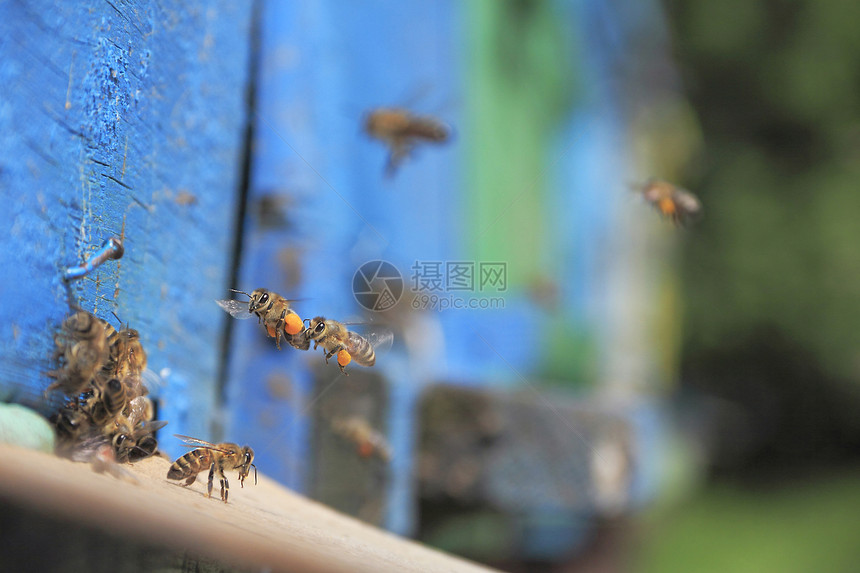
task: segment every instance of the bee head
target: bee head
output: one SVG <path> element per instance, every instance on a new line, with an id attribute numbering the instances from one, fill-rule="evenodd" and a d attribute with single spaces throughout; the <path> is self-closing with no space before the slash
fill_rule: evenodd
<path id="1" fill-rule="evenodd" d="M 324 317 L 316 317 L 311 320 L 307 328 L 307 333 L 308 337 L 314 340 L 318 340 L 325 334 L 326 328 L 326 323 Z"/>
<path id="2" fill-rule="evenodd" d="M 261 288 L 252 292 L 250 296 L 249 307 L 249 312 L 253 313 L 254 312 L 268 304 L 270 300 L 269 290 Z"/>
<path id="3" fill-rule="evenodd" d="M 257 467 L 253 464 L 254 454 L 253 450 L 250 447 L 246 446 L 242 450 L 242 464 L 239 470 L 239 479 L 241 487 L 244 487 L 244 479 L 250 474 L 250 468 L 254 467 L 255 477 L 255 485 L 257 485 Z"/>

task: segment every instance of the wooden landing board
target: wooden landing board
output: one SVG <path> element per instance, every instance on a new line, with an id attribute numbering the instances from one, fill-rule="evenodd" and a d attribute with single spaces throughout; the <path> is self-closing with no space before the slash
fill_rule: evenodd
<path id="1" fill-rule="evenodd" d="M 342 572 L 416 572 L 420 571 L 475 572 L 491 570 L 395 536 L 340 514 L 324 506 L 301 497 L 260 474 L 258 486 L 251 482 L 241 489 L 235 475 L 229 476 L 231 485 L 229 504 L 206 498 L 205 474 L 188 488 L 165 479 L 170 462 L 162 458 L 151 458 L 125 468 L 137 478 L 137 484 L 94 472 L 88 464 L 77 463 L 46 454 L 0 444 L 0 459 L 17 461 L 0 465 L 0 499 L 41 511 L 60 518 L 74 518 L 112 533 L 177 549 L 183 549 L 245 568 L 258 567 L 273 571 Z"/>

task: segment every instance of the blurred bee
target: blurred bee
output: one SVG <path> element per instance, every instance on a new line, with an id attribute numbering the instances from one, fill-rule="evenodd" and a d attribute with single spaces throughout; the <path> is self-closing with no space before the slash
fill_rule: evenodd
<path id="1" fill-rule="evenodd" d="M 138 483 L 137 478 L 131 473 L 119 465 L 114 451 L 109 443 L 101 443 L 92 449 L 92 453 L 88 455 L 88 460 L 75 460 L 78 461 L 90 461 L 93 469 L 97 473 L 107 473 L 118 479 L 122 479 L 134 483 Z"/>
<path id="2" fill-rule="evenodd" d="M 91 425 L 89 416 L 73 403 L 69 403 L 50 418 L 56 429 L 58 444 L 61 448 L 83 436 L 89 429 Z"/>
<path id="3" fill-rule="evenodd" d="M 61 367 L 47 374 L 57 380 L 48 387 L 47 391 L 59 389 L 68 395 L 76 395 L 84 391 L 108 359 L 109 354 L 106 328 L 107 324 L 86 311 L 80 310 L 65 319 L 55 339 L 57 349 L 56 356 L 60 359 Z"/>
<path id="4" fill-rule="evenodd" d="M 695 220 L 701 215 L 702 209 L 701 203 L 693 194 L 670 183 L 658 179 L 652 178 L 638 189 L 646 201 L 651 204 L 660 212 L 662 216 L 670 218 L 677 225 L 685 225 Z"/>
<path id="5" fill-rule="evenodd" d="M 177 459 L 170 467 L 167 475 L 168 479 L 177 480 L 186 479 L 184 486 L 188 486 L 196 480 L 197 474 L 209 468 L 207 497 L 211 497 L 214 476 L 217 470 L 221 486 L 221 499 L 226 503 L 228 499 L 229 484 L 224 471 L 238 468 L 238 477 L 241 487 L 244 487 L 244 480 L 249 474 L 251 466 L 255 471 L 255 486 L 257 482 L 257 467 L 253 464 L 254 452 L 249 446 L 241 447 L 233 443 L 227 443 L 213 444 L 193 437 L 175 434 L 185 442 L 187 446 L 196 448 Z"/>
<path id="6" fill-rule="evenodd" d="M 360 366 L 370 367 L 375 364 L 375 347 L 381 349 L 391 343 L 393 339 L 393 335 L 390 331 L 386 331 L 372 334 L 365 337 L 347 329 L 345 324 L 322 317 L 316 317 L 310 321 L 305 334 L 314 344 L 314 350 L 321 345 L 325 351 L 325 363 L 337 353 L 337 361 L 342 373 L 347 374 L 344 369 L 353 359 Z"/>
<path id="7" fill-rule="evenodd" d="M 268 336 L 276 339 L 276 346 L 280 351 L 280 341 L 282 334 L 290 344 L 293 336 L 303 331 L 304 325 L 299 315 L 292 310 L 289 303 L 296 300 L 287 299 L 278 294 L 263 288 L 258 288 L 251 293 L 230 289 L 236 292 L 249 297 L 248 303 L 235 300 L 222 300 L 216 301 L 219 306 L 235 318 L 246 319 L 254 315 L 258 316 L 258 321 L 265 326 Z"/>
<path id="8" fill-rule="evenodd" d="M 333 432 L 354 443 L 358 447 L 357 451 L 360 456 L 366 458 L 376 455 L 385 462 L 390 461 L 390 448 L 385 436 L 373 428 L 366 419 L 358 416 L 332 419 L 332 428 Z"/>
<path id="9" fill-rule="evenodd" d="M 392 176 L 401 163 L 409 156 L 414 146 L 420 142 L 443 143 L 450 138 L 450 129 L 442 122 L 432 117 L 426 116 L 417 116 L 402 108 L 378 108 L 366 114 L 364 122 L 364 128 L 367 134 L 384 142 L 389 148 L 389 156 L 386 168 L 386 175 Z"/>

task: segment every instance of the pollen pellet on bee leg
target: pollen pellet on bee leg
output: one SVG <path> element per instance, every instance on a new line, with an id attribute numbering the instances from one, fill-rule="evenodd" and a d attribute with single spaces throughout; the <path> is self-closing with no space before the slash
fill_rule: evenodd
<path id="1" fill-rule="evenodd" d="M 659 203 L 659 209 L 663 215 L 667 215 L 668 216 L 676 214 L 676 206 L 674 202 L 671 198 L 662 198 Z"/>
<path id="2" fill-rule="evenodd" d="M 276 337 L 276 331 L 274 327 L 267 325 L 266 324 L 266 329 L 269 337 Z"/>
<path id="3" fill-rule="evenodd" d="M 337 361 L 340 366 L 344 367 L 350 363 L 352 359 L 350 354 L 346 349 L 341 349 L 337 354 Z"/>
<path id="4" fill-rule="evenodd" d="M 295 313 L 290 313 L 285 317 L 284 330 L 288 335 L 294 335 L 298 334 L 304 330 L 304 324 L 300 317 Z"/>

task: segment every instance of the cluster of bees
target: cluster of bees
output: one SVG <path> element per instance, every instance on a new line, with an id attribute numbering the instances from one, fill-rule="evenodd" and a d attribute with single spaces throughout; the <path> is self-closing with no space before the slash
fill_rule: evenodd
<path id="1" fill-rule="evenodd" d="M 57 453 L 76 461 L 89 462 L 99 471 L 109 471 L 119 477 L 134 477 L 119 469 L 116 463 L 135 462 L 155 454 L 158 446 L 155 432 L 167 423 L 154 420 L 154 405 L 147 395 L 149 390 L 143 379 L 148 359 L 137 330 L 126 327 L 117 330 L 105 321 L 86 311 L 78 310 L 64 320 L 55 338 L 55 357 L 60 367 L 48 373 L 54 380 L 47 391 L 59 390 L 69 399 L 51 419 L 57 434 Z M 221 499 L 227 502 L 229 485 L 224 471 L 239 469 L 239 482 L 243 486 L 252 466 L 256 472 L 253 449 L 229 443 L 214 444 L 186 436 L 180 436 L 188 445 L 197 447 L 171 464 L 167 477 L 174 480 L 185 479 L 188 486 L 201 471 L 209 469 L 208 496 L 212 493 L 214 476 L 218 474 L 221 485 Z"/>
<path id="2" fill-rule="evenodd" d="M 155 407 L 147 395 L 149 391 L 143 379 L 148 359 L 137 331 L 126 326 L 117 330 L 108 323 L 83 310 L 78 310 L 64 320 L 55 338 L 55 357 L 59 362 L 59 368 L 48 374 L 55 380 L 47 390 L 59 390 L 68 397 L 68 402 L 51 418 L 56 428 L 58 453 L 79 461 L 91 461 L 111 450 L 114 459 L 119 462 L 135 461 L 152 455 L 157 449 L 155 431 L 167 423 L 153 421 Z"/>
<path id="3" fill-rule="evenodd" d="M 264 326 L 269 337 L 274 338 L 279 350 L 282 337 L 291 346 L 299 350 L 307 351 L 313 341 L 315 351 L 319 346 L 323 348 L 326 364 L 335 354 L 342 373 L 348 375 L 344 368 L 351 362 L 367 367 L 374 366 L 376 359 L 376 350 L 391 344 L 394 336 L 388 330 L 362 335 L 348 329 L 346 324 L 320 316 L 310 319 L 302 320 L 290 306 L 290 302 L 296 302 L 264 288 L 259 288 L 250 293 L 235 291 L 248 297 L 249 301 L 227 300 L 216 301 L 224 310 L 236 318 L 245 319 L 256 316 L 259 323 Z"/>

